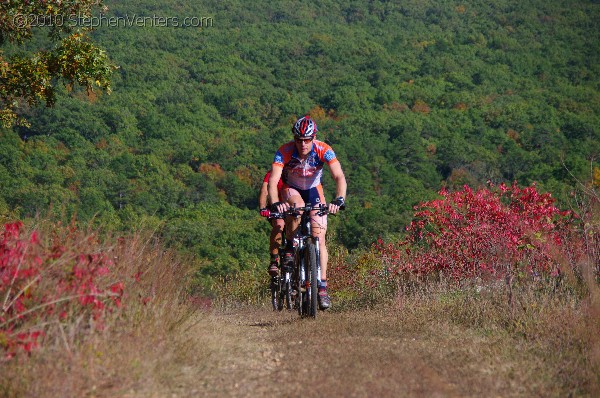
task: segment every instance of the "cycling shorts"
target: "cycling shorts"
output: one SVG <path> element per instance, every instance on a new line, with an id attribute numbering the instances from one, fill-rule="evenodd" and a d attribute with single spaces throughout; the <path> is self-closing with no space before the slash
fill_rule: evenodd
<path id="1" fill-rule="evenodd" d="M 283 187 L 280 192 L 280 200 L 287 202 L 290 197 L 294 196 L 299 194 L 302 198 L 305 204 L 309 204 L 316 205 L 322 203 L 326 203 L 324 197 L 323 189 L 321 184 L 311 188 L 304 190 L 293 187 L 288 185 L 284 183 Z"/>

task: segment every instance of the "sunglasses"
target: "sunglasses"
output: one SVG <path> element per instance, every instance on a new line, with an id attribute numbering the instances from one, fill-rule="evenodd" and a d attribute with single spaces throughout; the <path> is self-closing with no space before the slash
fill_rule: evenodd
<path id="1" fill-rule="evenodd" d="M 295 142 L 299 143 L 306 142 L 311 142 L 315 139 L 313 138 L 315 137 L 307 139 L 303 139 L 296 137 L 294 138 Z"/>

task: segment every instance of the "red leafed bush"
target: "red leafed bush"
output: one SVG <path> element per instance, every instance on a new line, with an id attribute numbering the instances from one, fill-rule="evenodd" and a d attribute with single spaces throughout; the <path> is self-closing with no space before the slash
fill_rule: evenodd
<path id="1" fill-rule="evenodd" d="M 387 244 L 380 239 L 375 246 L 375 251 L 382 257 L 385 264 L 397 273 L 405 272 L 422 275 L 441 273 L 458 280 L 482 276 L 504 277 L 510 274 L 557 275 L 564 264 L 574 263 L 573 257 L 576 253 L 576 247 L 570 235 L 566 244 L 575 215 L 570 212 L 561 212 L 554 204 L 554 200 L 549 193 L 539 194 L 534 185 L 520 189 L 515 182 L 512 186 L 500 185 L 474 191 L 466 185 L 462 191 L 450 192 L 442 190 L 440 199 L 423 203 L 415 207 L 416 212 L 413 220 L 407 228 L 407 238 L 395 244 Z"/>
<path id="2" fill-rule="evenodd" d="M 47 242 L 42 242 L 37 230 L 25 237 L 21 221 L 4 225 L 4 232 L 0 234 L 0 349 L 4 350 L 5 358 L 11 358 L 21 350 L 29 352 L 39 344 L 45 329 L 49 324 L 64 323 L 75 319 L 86 320 L 85 328 L 103 328 L 103 316 L 115 306 L 119 306 L 123 291 L 123 284 L 109 280 L 111 260 L 98 249 L 100 243 L 92 236 L 83 237 L 75 228 L 61 228 L 50 237 Z"/>

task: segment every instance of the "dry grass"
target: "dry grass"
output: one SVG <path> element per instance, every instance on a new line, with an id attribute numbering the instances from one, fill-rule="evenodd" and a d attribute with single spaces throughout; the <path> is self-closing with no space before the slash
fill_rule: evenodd
<path id="1" fill-rule="evenodd" d="M 253 266 L 252 268 L 232 274 L 213 283 L 211 287 L 211 292 L 215 297 L 215 305 L 223 309 L 234 307 L 252 305 L 263 305 L 270 296 L 269 284 L 270 286 L 270 278 L 266 271 L 266 266 Z"/>
<path id="2" fill-rule="evenodd" d="M 367 309 L 383 305 L 402 320 L 404 331 L 414 333 L 431 333 L 431 328 L 446 329 L 443 338 L 438 337 L 429 343 L 434 345 L 428 349 L 442 355 L 453 355 L 447 351 L 454 343 L 448 343 L 447 337 L 469 346 L 496 363 L 494 374 L 508 369 L 507 378 L 530 386 L 520 392 L 540 396 L 598 396 L 600 392 L 600 287 L 594 277 L 593 267 L 583 263 L 579 268 L 583 277 L 567 276 L 559 283 L 555 280 L 521 280 L 509 289 L 505 281 L 487 282 L 479 281 L 461 286 L 443 281 L 417 281 L 406 279 L 400 280 L 393 299 L 381 299 L 377 302 L 371 302 Z M 346 300 L 342 297 L 342 312 L 354 313 L 364 307 L 364 301 Z M 462 356 L 455 358 L 454 366 L 458 369 L 468 365 L 464 352 Z M 461 375 L 461 386 L 474 377 L 465 370 Z M 456 334 L 471 335 L 471 340 L 465 340 Z M 475 362 L 480 367 L 485 365 L 469 357 L 468 362 Z"/>
<path id="3" fill-rule="evenodd" d="M 402 317 L 416 328 L 424 328 L 429 323 L 440 323 L 472 336 L 474 342 L 466 341 L 461 344 L 473 344 L 473 348 L 484 343 L 482 354 L 502 363 L 509 371 L 505 376 L 527 386 L 522 392 L 539 396 L 597 396 L 600 392 L 600 336 L 600 305 L 591 295 L 580 299 L 567 289 L 558 291 L 527 285 L 514 289 L 514 305 L 509 305 L 507 289 L 501 285 L 458 290 L 441 287 L 438 292 L 425 294 L 414 293 L 398 296 L 397 303 Z M 460 358 L 456 358 L 456 367 L 466 366 Z M 463 377 L 466 383 L 470 375 L 465 373 Z M 589 286 L 597 292 L 597 285 Z"/>
<path id="4" fill-rule="evenodd" d="M 164 249 L 151 234 L 137 235 L 116 240 L 108 239 L 116 245 L 99 248 L 114 258 L 115 266 L 111 271 L 111 277 L 125 282 L 125 292 L 122 308 L 107 315 L 105 329 L 100 332 L 91 332 L 85 325 L 85 318 L 74 322 L 47 326 L 44 344 L 29 357 L 22 355 L 11 361 L 0 364 L 0 396 L 13 397 L 33 397 L 54 396 L 69 397 L 123 395 L 127 391 L 167 373 L 161 366 L 170 361 L 170 356 L 175 354 L 170 344 L 177 339 L 176 330 L 191 317 L 194 307 L 187 295 L 186 277 L 190 272 L 191 261 Z"/>

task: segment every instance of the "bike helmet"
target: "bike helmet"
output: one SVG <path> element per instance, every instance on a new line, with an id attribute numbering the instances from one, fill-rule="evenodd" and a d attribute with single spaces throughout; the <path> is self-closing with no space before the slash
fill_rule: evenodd
<path id="1" fill-rule="evenodd" d="M 317 126 L 315 122 L 309 117 L 311 116 L 306 115 L 296 121 L 292 129 L 294 136 L 302 139 L 315 138 L 317 131 Z"/>

